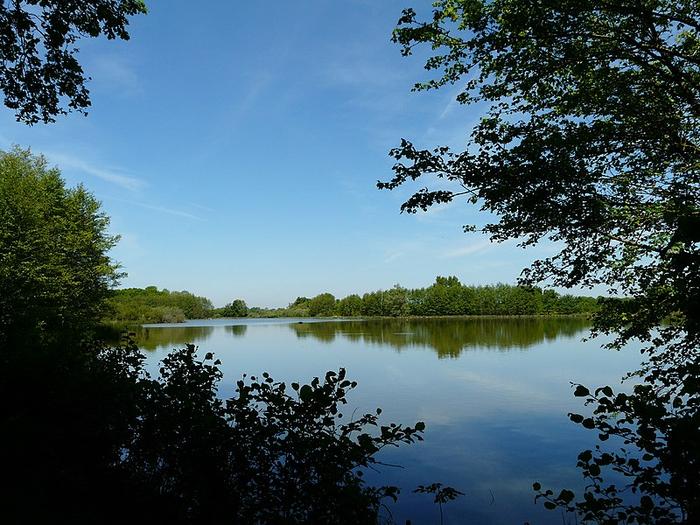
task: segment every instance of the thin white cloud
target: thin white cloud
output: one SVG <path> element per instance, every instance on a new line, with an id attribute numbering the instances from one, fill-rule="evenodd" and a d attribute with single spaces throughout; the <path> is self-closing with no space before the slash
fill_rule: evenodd
<path id="1" fill-rule="evenodd" d="M 388 253 L 385 257 L 383 261 L 384 263 L 388 263 L 392 262 L 397 259 L 401 258 L 404 254 L 404 252 L 402 251 L 395 251 L 397 252 Z"/>
<path id="2" fill-rule="evenodd" d="M 140 179 L 120 173 L 116 170 L 99 167 L 71 155 L 60 153 L 47 153 L 44 155 L 61 169 L 73 169 L 98 178 L 131 191 L 135 191 L 147 186 L 146 182 Z"/>
<path id="3" fill-rule="evenodd" d="M 480 241 L 464 246 L 444 252 L 441 257 L 444 258 L 456 258 L 465 256 L 477 253 L 484 251 L 490 247 L 493 243 L 488 240 L 483 240 L 485 241 Z"/>
<path id="4" fill-rule="evenodd" d="M 138 201 L 115 198 L 109 198 L 106 200 L 121 202 L 157 212 L 181 217 L 198 221 L 203 221 L 206 219 L 180 209 L 175 209 L 151 204 Z"/>
<path id="5" fill-rule="evenodd" d="M 189 206 L 191 206 L 206 212 L 213 213 L 217 212 L 216 211 L 216 210 L 210 207 L 203 205 L 195 203 L 189 203 Z"/>
<path id="6" fill-rule="evenodd" d="M 96 84 L 109 87 L 109 89 L 116 91 L 123 95 L 133 95 L 143 93 L 143 89 L 138 75 L 129 63 L 121 57 L 114 55 L 99 55 L 89 67 Z"/>
<path id="7" fill-rule="evenodd" d="M 464 89 L 463 85 L 459 84 L 457 86 L 449 91 L 448 100 L 447 104 L 446 104 L 438 117 L 438 121 L 445 119 L 449 115 L 461 104 L 457 101 L 457 97 Z"/>

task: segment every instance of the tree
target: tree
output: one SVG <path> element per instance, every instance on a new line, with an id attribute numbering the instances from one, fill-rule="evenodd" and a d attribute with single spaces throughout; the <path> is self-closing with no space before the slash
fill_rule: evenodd
<path id="1" fill-rule="evenodd" d="M 208 298 L 195 295 L 187 291 L 170 291 L 166 289 L 160 290 L 155 286 L 149 286 L 143 289 L 135 288 L 118 289 L 112 292 L 108 302 L 109 311 L 108 315 L 109 321 L 126 321 L 147 323 L 170 322 L 182 322 L 186 319 L 200 319 L 209 317 L 213 311 L 213 305 Z"/>
<path id="2" fill-rule="evenodd" d="M 49 168 L 44 158 L 18 148 L 8 152 L 0 152 L 0 290 L 0 343 L 37 337 L 81 337 L 101 316 L 110 287 L 116 284 L 120 276 L 117 265 L 110 260 L 108 252 L 119 239 L 107 233 L 109 220 L 100 208 L 100 203 L 82 187 L 66 188 L 58 170 Z"/>
<path id="3" fill-rule="evenodd" d="M 431 315 L 455 315 L 467 313 L 463 304 L 462 297 L 465 291 L 457 277 L 453 276 L 447 277 L 437 276 L 435 283 L 428 288 L 424 299 L 425 303 L 424 309 L 426 314 Z"/>
<path id="4" fill-rule="evenodd" d="M 311 316 L 330 316 L 335 315 L 335 311 L 336 301 L 334 296 L 329 293 L 322 293 L 311 299 L 308 303 L 308 314 Z"/>
<path id="5" fill-rule="evenodd" d="M 358 316 L 362 314 L 362 299 L 358 294 L 352 294 L 338 301 L 337 308 L 337 313 L 342 316 L 349 317 Z"/>
<path id="6" fill-rule="evenodd" d="M 383 294 L 383 311 L 382 315 L 396 317 L 408 315 L 409 311 L 408 298 L 408 290 L 397 284 L 395 286 L 388 290 L 382 292 Z"/>
<path id="7" fill-rule="evenodd" d="M 90 104 L 89 92 L 86 86 L 87 77 L 76 57 L 78 50 L 76 43 L 81 36 L 97 37 L 103 35 L 110 39 L 130 39 L 127 29 L 129 16 L 147 12 L 144 0 L 83 0 L 79 2 L 59 0 L 17 0 L 0 3 L 0 88 L 4 92 L 4 104 L 15 112 L 17 120 L 29 124 L 54 122 L 55 116 L 72 111 L 85 113 Z"/>
<path id="8" fill-rule="evenodd" d="M 384 302 L 384 293 L 381 291 L 375 291 L 363 294 L 362 299 L 362 314 L 368 316 L 380 316 L 385 315 Z"/>
<path id="9" fill-rule="evenodd" d="M 219 312 L 221 316 L 226 317 L 246 317 L 248 314 L 248 308 L 244 300 L 240 299 L 237 299 L 224 306 Z"/>
<path id="10" fill-rule="evenodd" d="M 629 398 L 596 393 L 587 399 L 596 405 L 596 418 L 573 418 L 588 427 L 597 429 L 603 438 L 618 437 L 639 450 L 649 463 L 635 461 L 635 457 L 592 455 L 595 468 L 586 471 L 593 480 L 584 500 L 575 507 L 587 520 L 626 519 L 634 520 L 699 519 L 700 507 L 697 490 L 699 423 L 700 253 L 700 73 L 700 10 L 696 2 L 685 0 L 614 1 L 570 0 L 437 0 L 431 18 L 422 22 L 414 10 L 405 9 L 393 37 L 407 56 L 418 45 L 427 44 L 434 50 L 425 67 L 436 75 L 414 88 L 421 91 L 461 82 L 460 104 L 479 104 L 486 110 L 472 131 L 467 149 L 456 152 L 441 146 L 431 150 L 419 149 L 406 139 L 390 153 L 396 160 L 393 180 L 377 184 L 390 190 L 427 175 L 445 185 L 418 190 L 402 205 L 402 211 L 412 212 L 461 197 L 497 218 L 480 229 L 497 241 L 516 238 L 525 248 L 548 238 L 563 247 L 556 256 L 535 262 L 522 276 L 527 285 L 549 280 L 562 287 L 606 285 L 611 294 L 624 295 L 628 300 L 603 300 L 595 325 L 598 331 L 618 334 L 611 346 L 618 349 L 633 340 L 641 342 L 650 359 L 638 373 L 644 379 Z M 623 505 L 614 485 L 606 487 L 599 475 L 601 466 L 616 469 L 631 478 L 633 488 L 643 495 L 636 505 Z M 575 508 L 568 492 L 548 505 Z"/>

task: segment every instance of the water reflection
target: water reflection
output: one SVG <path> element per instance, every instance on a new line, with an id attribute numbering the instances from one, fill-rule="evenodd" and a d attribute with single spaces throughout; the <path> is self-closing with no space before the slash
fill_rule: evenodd
<path id="1" fill-rule="evenodd" d="M 628 370 L 638 367 L 638 355 L 633 352 L 605 352 L 597 347 L 605 341 L 581 341 L 589 324 L 582 318 L 447 318 L 443 319 L 343 320 L 293 319 L 199 320 L 177 325 L 147 326 L 138 331 L 138 343 L 149 352 L 147 365 L 150 372 L 157 375 L 158 363 L 169 351 L 186 343 L 199 344 L 201 353 L 212 352 L 221 359 L 224 378 L 219 393 L 222 397 L 235 396 L 235 381 L 245 373 L 269 372 L 277 381 L 305 381 L 342 366 L 359 385 L 351 396 L 349 409 L 363 412 L 382 407 L 383 422 L 393 421 L 411 424 L 418 420 L 427 422 L 426 440 L 419 445 L 388 450 L 380 460 L 405 467 L 366 473 L 373 483 L 402 486 L 402 497 L 392 510 L 396 523 L 435 523 L 435 507 L 421 495 L 410 492 L 416 485 L 439 480 L 468 494 L 447 506 L 445 523 L 474 523 L 494 525 L 529 522 L 541 525 L 561 525 L 561 516 L 533 503 L 532 482 L 537 480 L 546 485 L 579 489 L 583 481 L 575 467 L 576 454 L 592 445 L 589 431 L 571 423 L 565 414 L 582 410 L 580 399 L 573 397 L 570 381 L 594 385 L 613 384 Z"/>
<path id="2" fill-rule="evenodd" d="M 457 358 L 465 351 L 472 348 L 483 348 L 501 350 L 525 349 L 546 341 L 551 341 L 559 337 L 573 337 L 587 329 L 591 325 L 585 318 L 524 318 L 506 319 L 490 318 L 468 319 L 411 319 L 351 321 L 331 321 L 323 323 L 306 323 L 300 322 L 289 325 L 298 338 L 312 338 L 328 344 L 338 338 L 368 345 L 387 345 L 398 351 L 414 347 L 426 347 L 436 352 L 439 358 Z"/>
<path id="3" fill-rule="evenodd" d="M 214 331 L 215 327 L 211 326 L 184 326 L 171 325 L 160 327 L 140 327 L 134 330 L 135 336 L 135 341 L 139 348 L 143 350 L 152 351 L 164 347 L 175 348 L 187 343 L 195 343 L 200 344 L 210 338 Z M 241 334 L 231 333 L 234 335 L 241 335 L 245 332 L 245 328 Z"/>
<path id="4" fill-rule="evenodd" d="M 248 327 L 248 325 L 244 324 L 238 324 L 236 325 L 228 325 L 224 327 L 226 332 L 230 334 L 235 337 L 241 337 L 245 335 Z"/>

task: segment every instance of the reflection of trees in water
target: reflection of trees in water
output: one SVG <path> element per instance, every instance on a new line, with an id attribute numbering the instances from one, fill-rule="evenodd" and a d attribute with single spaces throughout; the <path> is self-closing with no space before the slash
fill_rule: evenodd
<path id="1" fill-rule="evenodd" d="M 409 319 L 325 322 L 321 323 L 301 323 L 289 325 L 298 337 L 310 337 L 325 342 L 332 342 L 337 336 L 356 342 L 388 345 L 399 351 L 408 347 L 425 346 L 435 350 L 439 357 L 457 357 L 465 350 L 478 347 L 502 350 L 525 349 L 544 341 L 550 341 L 560 337 L 570 337 L 578 334 L 591 325 L 586 318 L 571 317 L 567 318 L 505 318 L 453 319 Z"/>
<path id="2" fill-rule="evenodd" d="M 169 326 L 165 327 L 140 327 L 135 330 L 136 336 L 136 343 L 141 349 L 148 350 L 154 350 L 159 347 L 168 346 L 181 348 L 183 345 L 195 343 L 199 345 L 210 338 L 215 329 L 220 327 L 210 326 Z M 228 325 L 223 327 L 227 334 L 236 337 L 240 337 L 245 336 L 248 326 L 241 323 L 240 325 Z"/>
<path id="3" fill-rule="evenodd" d="M 237 325 L 228 325 L 224 327 L 226 332 L 235 337 L 240 337 L 244 336 L 247 330 L 248 326 L 244 324 Z"/>
<path id="4" fill-rule="evenodd" d="M 135 330 L 135 340 L 138 347 L 144 350 L 154 350 L 159 347 L 166 346 L 181 347 L 185 344 L 194 343 L 200 344 L 211 336 L 214 330 L 214 326 L 179 326 L 177 327 L 170 326 L 166 327 L 140 327 Z"/>

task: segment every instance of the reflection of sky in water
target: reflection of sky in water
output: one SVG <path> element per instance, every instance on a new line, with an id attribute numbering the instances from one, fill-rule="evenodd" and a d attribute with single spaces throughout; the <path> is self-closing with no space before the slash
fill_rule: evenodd
<path id="1" fill-rule="evenodd" d="M 380 479 L 370 472 L 367 478 L 403 487 L 399 505 L 391 509 L 398 524 L 410 517 L 414 523 L 438 522 L 439 518 L 429 496 L 411 494 L 412 487 L 440 480 L 461 490 L 467 495 L 447 505 L 445 523 L 562 523 L 561 515 L 533 505 L 532 481 L 554 488 L 580 488 L 582 479 L 575 467 L 577 453 L 594 445 L 594 435 L 569 422 L 566 413 L 583 410 L 580 401 L 572 396 L 570 380 L 590 385 L 618 385 L 620 377 L 638 364 L 639 356 L 633 351 L 616 352 L 601 350 L 596 342 L 582 342 L 586 324 L 580 320 L 493 320 L 351 321 L 319 323 L 258 319 L 246 321 L 217 320 L 148 328 L 138 336 L 149 352 L 149 366 L 153 367 L 171 349 L 188 342 L 200 345 L 201 352 L 214 352 L 222 361 L 225 380 L 220 389 L 223 396 L 233 395 L 235 380 L 243 373 L 269 372 L 275 380 L 305 381 L 342 366 L 360 385 L 351 395 L 348 413 L 383 407 L 382 420 L 409 423 L 424 420 L 427 425 L 424 443 L 386 451 L 380 459 L 406 468 L 383 468 Z"/>

